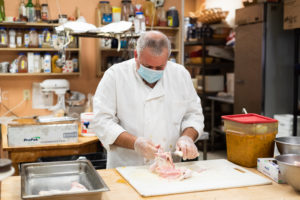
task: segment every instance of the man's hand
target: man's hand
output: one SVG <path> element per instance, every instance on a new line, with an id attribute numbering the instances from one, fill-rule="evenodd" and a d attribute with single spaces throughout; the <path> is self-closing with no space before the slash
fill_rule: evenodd
<path id="1" fill-rule="evenodd" d="M 193 159 L 199 156 L 198 150 L 192 139 L 188 136 L 186 136 L 184 135 L 179 138 L 176 144 L 176 150 L 184 152 L 183 153 L 183 160 L 189 159 Z"/>
<path id="2" fill-rule="evenodd" d="M 154 145 L 152 141 L 149 139 L 142 137 L 138 137 L 135 141 L 134 146 L 134 150 L 145 158 L 148 159 L 154 159 L 155 155 L 156 152 L 157 154 L 158 148 L 158 147 Z"/>

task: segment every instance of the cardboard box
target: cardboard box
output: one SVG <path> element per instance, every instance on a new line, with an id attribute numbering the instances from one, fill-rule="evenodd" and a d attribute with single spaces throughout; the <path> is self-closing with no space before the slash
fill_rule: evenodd
<path id="1" fill-rule="evenodd" d="M 261 172 L 267 176 L 271 178 L 276 182 L 280 184 L 286 183 L 281 173 L 280 172 L 279 167 L 277 164 L 275 159 L 273 158 L 258 158 L 257 161 L 257 170 Z"/>
<path id="2" fill-rule="evenodd" d="M 71 143 L 78 142 L 78 123 L 57 123 L 55 124 L 41 124 L 19 125 L 8 125 L 7 132 L 8 146 L 12 147 L 19 146 L 28 146 L 41 145 L 50 144 Z"/>
<path id="3" fill-rule="evenodd" d="M 284 27 L 282 27 L 286 30 L 291 29 L 300 28 L 300 1 L 298 0 L 284 0 Z"/>
<path id="4" fill-rule="evenodd" d="M 263 22 L 264 20 L 264 4 L 256 4 L 242 8 L 236 10 L 235 24 L 238 25 L 250 24 L 252 23 Z"/>

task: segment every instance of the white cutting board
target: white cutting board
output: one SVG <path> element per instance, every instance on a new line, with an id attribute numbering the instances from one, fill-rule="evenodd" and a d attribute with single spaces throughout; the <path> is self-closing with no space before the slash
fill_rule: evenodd
<path id="1" fill-rule="evenodd" d="M 201 191 L 230 188 L 239 187 L 259 185 L 271 184 L 271 181 L 230 162 L 224 159 L 219 159 L 217 160 L 213 160 L 189 162 L 175 163 L 176 167 L 185 167 L 191 169 L 193 173 L 192 177 L 184 180 L 168 180 L 160 177 L 156 174 L 149 171 L 149 166 L 143 166 L 121 167 L 117 168 L 117 170 L 136 190 L 141 196 L 153 196 L 180 193 Z M 198 172 L 204 169 L 204 171 Z"/>

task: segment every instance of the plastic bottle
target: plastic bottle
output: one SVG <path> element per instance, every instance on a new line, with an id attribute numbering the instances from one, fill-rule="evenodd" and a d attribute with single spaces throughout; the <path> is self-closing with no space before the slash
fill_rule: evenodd
<path id="1" fill-rule="evenodd" d="M 29 34 L 28 30 L 25 30 L 24 33 L 24 47 L 27 47 L 25 48 L 29 47 L 30 37 L 29 39 Z"/>
<path id="2" fill-rule="evenodd" d="M 19 55 L 17 59 L 18 73 L 27 73 L 28 71 L 27 58 L 24 53 L 20 53 L 17 55 Z"/>
<path id="3" fill-rule="evenodd" d="M 44 36 L 42 32 L 39 32 L 38 35 L 38 47 L 41 48 L 42 48 L 44 40 Z"/>
<path id="4" fill-rule="evenodd" d="M 5 28 L 0 28 L 0 47 L 7 47 L 8 45 L 8 41 L 7 32 Z"/>
<path id="5" fill-rule="evenodd" d="M 102 25 L 104 25 L 108 24 L 112 22 L 112 9 L 110 3 L 109 5 L 109 1 L 100 1 L 99 3 L 100 15 L 101 19 L 100 20 Z"/>
<path id="6" fill-rule="evenodd" d="M 43 68 L 44 73 L 51 73 L 51 57 L 50 53 L 45 53 L 43 61 L 42 70 Z"/>
<path id="7" fill-rule="evenodd" d="M 56 62 L 59 58 L 58 54 L 56 54 L 52 57 L 51 61 L 51 65 L 52 73 L 62 73 L 62 68 L 58 67 L 56 64 Z"/>
<path id="8" fill-rule="evenodd" d="M 4 0 L 0 0 L 0 22 L 4 21 L 5 19 L 5 11 Z"/>
<path id="9" fill-rule="evenodd" d="M 157 24 L 159 26 L 167 26 L 167 22 L 166 13 L 164 9 L 165 8 L 161 6 L 159 7 L 158 7 L 156 12 Z"/>
<path id="10" fill-rule="evenodd" d="M 34 72 L 36 73 L 40 73 L 41 71 L 41 64 L 40 59 L 41 61 L 40 54 L 41 53 L 34 53 Z"/>
<path id="11" fill-rule="evenodd" d="M 78 59 L 77 58 L 73 58 L 72 60 L 73 68 L 73 72 L 79 72 L 79 66 Z"/>
<path id="12" fill-rule="evenodd" d="M 146 31 L 145 20 L 145 16 L 144 18 L 143 12 L 137 12 L 135 18 L 134 22 L 135 32 L 136 33 L 138 34 L 139 33 Z"/>
<path id="13" fill-rule="evenodd" d="M 27 21 L 26 11 L 26 7 L 24 1 L 25 0 L 21 0 L 19 6 L 19 20 L 22 21 Z"/>
<path id="14" fill-rule="evenodd" d="M 40 0 L 36 0 L 36 3 L 34 7 L 35 9 L 35 16 L 36 22 L 41 22 L 42 21 L 41 16 L 41 5 L 39 1 Z"/>
<path id="15" fill-rule="evenodd" d="M 178 12 L 175 7 L 170 7 L 168 11 L 167 12 L 168 26 L 171 27 L 178 27 L 179 25 L 179 19 Z"/>
<path id="16" fill-rule="evenodd" d="M 43 35 L 43 42 L 42 47 L 49 48 L 51 44 L 51 35 L 50 31 L 46 28 L 47 29 L 44 29 L 42 33 Z"/>
<path id="17" fill-rule="evenodd" d="M 115 22 L 119 22 L 121 19 L 121 8 L 119 7 L 113 6 L 112 9 L 112 21 Z"/>
<path id="18" fill-rule="evenodd" d="M 143 5 L 143 11 L 145 18 L 145 22 L 146 26 L 156 26 L 157 24 L 157 22 L 155 14 L 155 7 L 154 3 L 149 0 L 146 0 Z"/>
<path id="19" fill-rule="evenodd" d="M 10 29 L 9 32 L 9 47 L 12 48 L 16 48 L 16 31 L 14 29 Z"/>
<path id="20" fill-rule="evenodd" d="M 36 30 L 37 29 L 31 28 L 29 32 L 29 47 L 36 48 L 38 47 L 38 34 Z"/>
<path id="21" fill-rule="evenodd" d="M 28 0 L 28 3 L 26 5 L 26 15 L 28 19 L 28 22 L 35 22 L 36 18 L 35 17 L 35 11 L 34 6 L 32 2 L 32 0 Z"/>
<path id="22" fill-rule="evenodd" d="M 23 35 L 21 31 L 19 30 L 21 29 L 18 29 L 16 35 L 16 44 L 17 48 L 22 48 L 23 46 Z"/>

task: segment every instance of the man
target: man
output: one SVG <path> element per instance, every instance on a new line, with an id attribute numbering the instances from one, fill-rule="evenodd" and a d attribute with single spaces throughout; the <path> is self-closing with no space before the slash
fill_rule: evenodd
<path id="1" fill-rule="evenodd" d="M 141 35 L 137 42 L 137 46 L 134 53 L 135 58 L 115 65 L 108 69 L 100 82 L 95 95 L 93 104 L 95 116 L 93 123 L 97 135 L 107 151 L 107 168 L 148 164 L 149 160 L 153 159 L 159 147 L 172 152 L 178 150 L 183 152 L 183 159 L 195 159 L 198 155 L 197 148 L 194 143 L 203 131 L 203 116 L 199 98 L 196 93 L 191 80 L 189 72 L 181 65 L 167 61 L 171 52 L 169 39 L 163 33 L 156 31 L 150 31 Z"/>

